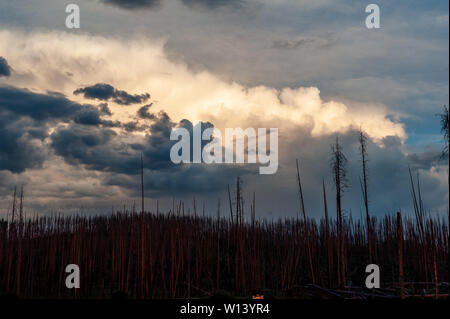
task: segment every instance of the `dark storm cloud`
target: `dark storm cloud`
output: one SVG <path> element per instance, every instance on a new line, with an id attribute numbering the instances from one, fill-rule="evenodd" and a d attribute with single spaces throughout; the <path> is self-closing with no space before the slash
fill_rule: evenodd
<path id="1" fill-rule="evenodd" d="M 2 76 L 6 76 L 6 77 L 10 76 L 11 72 L 11 68 L 8 64 L 5 58 L 4 58 L 0 56 L 0 77 Z"/>
<path id="2" fill-rule="evenodd" d="M 111 116 L 112 114 L 112 113 L 107 103 L 101 103 L 98 105 L 100 112 L 104 115 L 106 115 Z"/>
<path id="3" fill-rule="evenodd" d="M 237 8 L 242 8 L 244 1 L 242 0 L 180 0 L 183 4 L 191 8 L 203 8 L 211 10 L 216 9 L 222 7 Z M 162 0 L 102 0 L 100 1 L 106 4 L 111 5 L 124 9 L 128 10 L 151 9 L 155 9 L 159 8 L 162 3 Z"/>
<path id="4" fill-rule="evenodd" d="M 145 160 L 150 164 L 150 168 L 155 169 L 166 168 L 173 165 L 170 159 L 170 147 L 174 144 L 170 139 L 171 128 L 175 125 L 170 120 L 166 114 L 161 112 L 149 129 L 151 134 L 144 137 L 135 137 L 138 142 L 125 142 L 125 138 L 131 137 L 127 135 L 121 135 L 108 128 L 93 126 L 80 125 L 76 123 L 72 124 L 69 127 L 57 129 L 51 136 L 51 144 L 56 154 L 61 156 L 69 163 L 75 165 L 83 165 L 89 169 L 128 174 L 138 174 L 140 167 L 140 153 L 142 152 Z"/>
<path id="5" fill-rule="evenodd" d="M 130 94 L 125 91 L 116 89 L 112 86 L 108 84 L 104 83 L 97 83 L 97 84 L 83 88 L 79 88 L 73 92 L 75 95 L 83 94 L 84 97 L 88 99 L 95 99 L 102 100 L 106 101 L 111 99 L 113 101 L 118 104 L 125 105 L 135 104 L 140 103 L 144 103 L 150 98 L 150 94 L 148 93 L 133 95 Z"/>
<path id="6" fill-rule="evenodd" d="M 123 9 L 132 10 L 142 9 L 146 8 L 150 9 L 159 7 L 160 3 L 161 5 L 161 0 L 101 0 L 101 2 L 118 7 Z"/>
<path id="7" fill-rule="evenodd" d="M 56 130 L 51 136 L 51 146 L 54 150 L 56 154 L 62 156 L 66 162 L 73 165 L 77 165 L 81 163 L 85 164 L 88 168 L 96 170 L 107 170 L 120 165 L 122 169 L 126 170 L 128 164 L 125 159 L 128 159 L 127 155 L 127 151 L 125 147 L 115 143 L 113 138 L 117 136 L 117 133 L 110 129 L 101 128 L 93 126 L 86 126 L 73 124 L 68 127 Z M 131 166 L 137 165 L 137 163 Z"/>
<path id="8" fill-rule="evenodd" d="M 107 105 L 102 104 L 97 108 L 91 105 L 84 105 L 71 101 L 61 94 L 53 92 L 46 94 L 35 93 L 28 90 L 8 86 L 0 87 L 0 111 L 7 111 L 24 117 L 28 117 L 34 120 L 39 121 L 59 120 L 65 122 L 69 122 L 72 118 L 77 124 L 92 125 L 98 125 L 106 123 L 100 116 L 111 113 Z"/>
<path id="9" fill-rule="evenodd" d="M 40 146 L 40 142 L 45 138 L 47 134 L 45 128 L 38 126 L 31 119 L 26 119 L 18 118 L 10 113 L 1 110 L 0 104 L 0 171 L 5 170 L 15 173 L 20 173 L 29 168 L 37 168 L 41 166 L 46 157 L 46 150 Z"/>
<path id="10" fill-rule="evenodd" d="M 170 141 L 171 132 L 176 126 L 184 128 L 188 130 L 190 137 L 190 145 L 191 161 L 193 156 L 193 125 L 189 120 L 183 119 L 176 125 L 165 112 L 162 111 L 157 114 L 157 120 L 153 121 L 150 127 L 151 135 L 146 137 L 143 151 L 144 157 L 155 162 L 151 167 L 160 168 L 165 168 L 169 167 L 173 168 L 173 165 L 170 159 L 170 148 L 178 141 Z M 201 125 L 201 133 L 207 128 L 213 127 L 213 124 L 209 122 L 202 122 L 195 125 Z M 202 147 L 208 143 L 206 140 L 202 142 Z M 180 164 L 175 166 L 179 168 Z"/>
<path id="11" fill-rule="evenodd" d="M 100 118 L 100 114 L 99 110 L 90 107 L 88 108 L 83 108 L 76 113 L 74 118 L 74 122 L 79 124 L 90 125 L 98 125 L 102 124 L 103 120 Z"/>
<path id="12" fill-rule="evenodd" d="M 103 182 L 108 185 L 115 185 L 134 190 L 136 186 L 137 176 L 140 172 L 141 153 L 143 158 L 146 177 L 146 189 L 163 193 L 165 191 L 179 192 L 212 191 L 223 188 L 229 179 L 239 175 L 258 171 L 255 169 L 244 166 L 214 165 L 174 165 L 170 158 L 170 149 L 177 142 L 169 140 L 172 129 L 177 126 L 187 128 L 191 136 L 191 155 L 192 153 L 192 131 L 194 127 L 190 121 L 184 119 L 176 125 L 165 112 L 161 111 L 157 114 L 152 122 L 148 127 L 149 134 L 142 136 L 126 134 L 119 134 L 104 126 L 80 125 L 76 122 L 66 127 L 57 129 L 50 137 L 51 146 L 57 155 L 63 157 L 66 162 L 72 165 L 81 165 L 87 169 L 107 172 Z M 139 130 L 138 123 L 131 122 L 120 125 L 127 131 L 131 132 Z M 213 126 L 210 122 L 202 123 L 202 130 Z M 204 146 L 209 141 L 203 141 Z"/>
<path id="13" fill-rule="evenodd" d="M 108 84 L 103 84 L 99 83 L 94 85 L 83 88 L 76 89 L 73 93 L 76 95 L 81 94 L 85 95 L 83 96 L 88 99 L 92 99 L 107 100 L 113 97 L 115 91 L 114 87 Z"/>
<path id="14" fill-rule="evenodd" d="M 98 126 L 104 122 L 101 118 L 100 110 L 90 105 L 82 105 L 69 100 L 61 94 L 55 93 L 41 94 L 9 86 L 0 86 L 0 170 L 8 170 L 12 172 L 19 173 L 28 168 L 36 168 L 41 166 L 48 154 L 48 150 L 43 141 L 47 138 L 50 127 L 62 122 L 69 122 L 73 119 L 75 123 L 94 126 Z"/>
<path id="15" fill-rule="evenodd" d="M 238 9 L 243 7 L 244 1 L 242 0 L 182 0 L 182 3 L 190 7 L 200 7 L 208 9 L 216 9 L 221 7 L 225 7 L 234 8 Z"/>
<path id="16" fill-rule="evenodd" d="M 137 114 L 138 116 L 139 117 L 143 119 L 148 119 L 152 120 L 155 119 L 155 115 L 154 114 L 149 112 L 149 108 L 153 105 L 152 104 L 148 104 L 143 106 L 138 110 Z"/>
<path id="17" fill-rule="evenodd" d="M 56 119 L 61 118 L 66 118 L 76 113 L 79 109 L 81 105 L 69 100 L 62 95 L 57 93 L 40 94 L 32 92 L 28 90 L 8 86 L 0 87 L 0 110 L 7 111 L 23 116 L 26 116 L 36 120 Z"/>
<path id="18" fill-rule="evenodd" d="M 125 131 L 130 132 L 140 132 L 145 131 L 149 129 L 149 126 L 147 125 L 140 125 L 139 122 L 135 121 L 133 122 L 128 122 L 121 124 L 121 126 Z"/>

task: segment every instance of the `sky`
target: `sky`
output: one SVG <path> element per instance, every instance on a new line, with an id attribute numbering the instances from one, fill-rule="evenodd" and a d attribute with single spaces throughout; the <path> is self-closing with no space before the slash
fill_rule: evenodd
<path id="1" fill-rule="evenodd" d="M 361 127 L 368 136 L 369 198 L 371 215 L 381 216 L 399 211 L 413 213 L 408 168 L 420 176 L 424 206 L 430 214 L 446 214 L 448 207 L 448 159 L 439 158 L 444 145 L 438 115 L 449 102 L 449 1 L 378 1 L 381 29 L 368 29 L 365 24 L 367 2 L 335 0 L 79 0 L 70 2 L 54 0 L 0 0 L 0 217 L 10 212 L 14 187 L 24 187 L 25 207 L 28 213 L 71 212 L 106 213 L 139 203 L 141 153 L 143 158 L 146 209 L 171 210 L 174 201 L 184 200 L 191 213 L 194 199 L 198 208 L 204 206 L 207 214 L 216 215 L 219 200 L 221 214 L 228 214 L 227 185 L 234 192 L 237 176 L 241 178 L 246 213 L 250 211 L 251 199 L 255 191 L 257 216 L 272 219 L 297 216 L 300 208 L 295 163 L 299 159 L 307 215 L 317 218 L 323 217 L 322 179 L 325 183 L 329 209 L 334 213 L 335 191 L 330 163 L 331 146 L 338 136 L 347 160 L 348 185 L 343 196 L 345 216 L 359 218 L 364 207 L 358 178 L 362 175 L 357 132 Z M 191 130 L 198 122 L 222 131 L 226 128 L 278 128 L 278 171 L 271 175 L 259 175 L 259 164 L 174 164 L 170 159 L 170 132 L 179 126 Z M 80 29 L 67 29 L 65 8 L 71 2 L 80 7 Z"/>

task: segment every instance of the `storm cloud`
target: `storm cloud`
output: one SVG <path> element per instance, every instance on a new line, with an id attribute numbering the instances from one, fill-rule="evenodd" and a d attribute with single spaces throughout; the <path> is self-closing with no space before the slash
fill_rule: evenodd
<path id="1" fill-rule="evenodd" d="M 182 0 L 182 3 L 189 7 L 200 7 L 208 9 L 216 9 L 222 7 L 227 7 L 236 9 L 243 8 L 244 1 L 242 0 Z"/>
<path id="2" fill-rule="evenodd" d="M 125 91 L 116 89 L 112 86 L 108 84 L 104 83 L 99 83 L 94 85 L 78 89 L 73 92 L 76 95 L 82 94 L 86 99 L 95 99 L 102 100 L 106 101 L 111 100 L 116 103 L 122 105 L 128 105 L 146 102 L 150 97 L 150 93 L 138 94 L 134 95 L 130 94 Z"/>
<path id="3" fill-rule="evenodd" d="M 119 134 L 109 128 L 93 126 L 81 125 L 74 123 L 67 127 L 58 129 L 50 136 L 52 149 L 69 164 L 76 166 L 80 165 L 89 170 L 107 172 L 103 181 L 105 185 L 122 187 L 133 193 L 139 189 L 137 176 L 140 172 L 141 155 L 144 163 L 146 184 L 145 188 L 154 195 L 162 195 L 168 191 L 178 194 L 183 194 L 197 192 L 212 192 L 221 190 L 236 177 L 240 175 L 257 174 L 257 168 L 244 165 L 237 166 L 223 165 L 195 165 L 185 164 L 179 165 L 173 164 L 170 158 L 170 150 L 176 141 L 171 141 L 170 136 L 172 129 L 177 126 L 185 128 L 190 132 L 191 140 L 191 157 L 192 155 L 192 142 L 194 125 L 189 120 L 182 120 L 176 125 L 165 112 L 159 112 L 150 126 L 146 136 L 139 136 L 127 134 Z M 202 131 L 213 126 L 210 122 L 196 124 L 202 126 Z M 203 146 L 210 140 L 202 141 Z"/>
<path id="4" fill-rule="evenodd" d="M 45 126 L 36 125 L 33 121 L 14 117 L 11 113 L 4 112 L 0 110 L 0 171 L 5 170 L 15 173 L 20 173 L 29 168 L 40 168 L 46 157 L 46 150 L 42 146 L 42 141 L 46 134 Z"/>
<path id="5" fill-rule="evenodd" d="M 68 120 L 72 116 L 77 115 L 81 116 L 86 113 L 92 113 L 99 112 L 97 109 L 90 105 L 82 105 L 68 99 L 60 93 L 50 92 L 46 94 L 36 93 L 26 89 L 22 89 L 10 86 L 0 86 L 0 111 L 7 111 L 17 115 L 27 117 L 39 121 L 54 119 L 64 119 Z"/>
<path id="6" fill-rule="evenodd" d="M 7 62 L 6 59 L 0 56 L 0 77 L 3 76 L 7 77 L 10 76 L 11 72 L 11 68 Z"/>
<path id="7" fill-rule="evenodd" d="M 124 9 L 128 10 L 151 9 L 156 9 L 160 7 L 163 2 L 162 0 L 101 0 L 103 3 Z M 244 1 L 242 0 L 180 0 L 183 4 L 191 8 L 197 8 L 216 9 L 222 7 L 238 8 L 242 8 Z"/>
<path id="8" fill-rule="evenodd" d="M 123 9 L 132 10 L 142 9 L 146 8 L 150 9 L 159 7 L 161 3 L 161 0 L 102 0 L 100 1 L 106 4 L 115 6 Z"/>
<path id="9" fill-rule="evenodd" d="M 92 123 L 83 123 L 76 121 L 68 126 L 59 128 L 50 135 L 51 145 L 56 154 L 63 157 L 66 162 L 73 165 L 83 165 L 88 169 L 127 174 L 138 174 L 140 169 L 140 159 L 141 153 L 149 169 L 157 170 L 164 169 L 176 169 L 170 158 L 170 148 L 177 142 L 170 140 L 171 131 L 176 125 L 165 112 L 161 111 L 157 115 L 144 136 L 116 132 L 110 128 L 101 126 L 87 125 Z M 183 120 L 177 125 L 187 129 L 192 137 L 193 124 L 187 120 Z M 214 126 L 210 123 L 202 123 L 202 130 Z M 134 124 L 122 123 L 121 127 Z M 124 131 L 132 132 L 136 129 L 132 128 Z M 209 141 L 203 141 L 204 145 Z"/>
<path id="10" fill-rule="evenodd" d="M 153 104 L 147 104 L 149 105 L 145 105 L 140 108 L 137 113 L 138 117 L 142 118 L 143 119 L 148 119 L 152 120 L 155 119 L 155 115 L 154 114 L 149 112 L 149 110 L 152 105 Z"/>
<path id="11" fill-rule="evenodd" d="M 8 170 L 19 174 L 28 168 L 36 168 L 41 167 L 47 156 L 49 151 L 44 141 L 47 137 L 50 129 L 59 123 L 67 123 L 71 121 L 80 124 L 97 126 L 103 123 L 99 109 L 90 105 L 84 105 L 71 101 L 61 94 L 52 92 L 45 94 L 31 92 L 31 91 L 10 86 L 0 86 L 0 170 Z"/>

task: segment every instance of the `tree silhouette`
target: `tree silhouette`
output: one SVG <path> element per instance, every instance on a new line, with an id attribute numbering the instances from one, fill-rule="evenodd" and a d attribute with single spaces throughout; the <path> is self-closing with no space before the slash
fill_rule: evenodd
<path id="1" fill-rule="evenodd" d="M 336 190 L 336 203 L 337 215 L 338 237 L 338 281 L 342 287 L 344 286 L 346 281 L 345 270 L 344 245 L 343 236 L 343 222 L 342 207 L 341 203 L 342 197 L 344 191 L 347 186 L 346 170 L 345 165 L 346 167 L 347 160 L 342 150 L 342 147 L 339 143 L 337 136 L 335 145 L 331 145 L 331 159 L 330 163 L 332 170 L 334 182 Z"/>
<path id="2" fill-rule="evenodd" d="M 371 225 L 369 212 L 368 189 L 368 172 L 367 161 L 368 163 L 367 154 L 367 137 L 361 127 L 359 134 L 360 151 L 362 166 L 362 181 L 360 177 L 360 182 L 363 195 L 366 214 L 366 220 L 367 234 L 369 253 L 369 263 L 372 263 L 372 246 Z"/>
<path id="3" fill-rule="evenodd" d="M 445 158 L 449 153 L 449 110 L 446 105 L 445 107 L 444 105 L 444 110 L 442 114 L 440 114 L 441 120 L 440 119 L 441 125 L 441 133 L 443 134 L 445 142 L 445 145 L 442 152 L 442 158 Z"/>

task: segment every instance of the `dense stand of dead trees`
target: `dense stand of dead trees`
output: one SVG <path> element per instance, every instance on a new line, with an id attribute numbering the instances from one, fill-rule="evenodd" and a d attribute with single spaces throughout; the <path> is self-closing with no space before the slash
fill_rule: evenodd
<path id="1" fill-rule="evenodd" d="M 79 264 L 81 271 L 81 286 L 78 297 L 107 297 L 117 290 L 139 298 L 201 297 L 226 292 L 232 295 L 250 296 L 254 291 L 281 296 L 309 297 L 306 286 L 315 280 L 316 286 L 334 289 L 349 289 L 350 281 L 352 286 L 364 286 L 367 244 L 365 224 L 349 218 L 338 224 L 336 220 L 286 219 L 273 222 L 262 220 L 241 223 L 233 219 L 183 215 L 181 204 L 176 212 L 171 211 L 167 214 L 119 212 L 109 216 L 85 217 L 44 217 L 0 222 L 0 291 L 12 293 L 24 297 L 74 297 L 73 291 L 65 288 L 65 265 L 72 263 Z M 399 219 L 388 216 L 379 220 L 372 218 L 374 262 L 381 267 L 382 286 L 393 288 L 392 295 L 410 295 L 422 293 L 423 288 L 432 290 L 434 294 L 448 293 L 448 235 L 448 227 L 445 221 L 425 218 L 423 222 L 423 233 L 418 234 L 418 220 L 406 218 L 399 225 Z M 344 285 L 338 271 L 341 266 L 332 262 L 340 255 L 342 241 L 346 245 L 347 281 Z M 342 235 L 336 230 L 342 227 Z M 304 241 L 306 233 L 310 241 Z"/>

